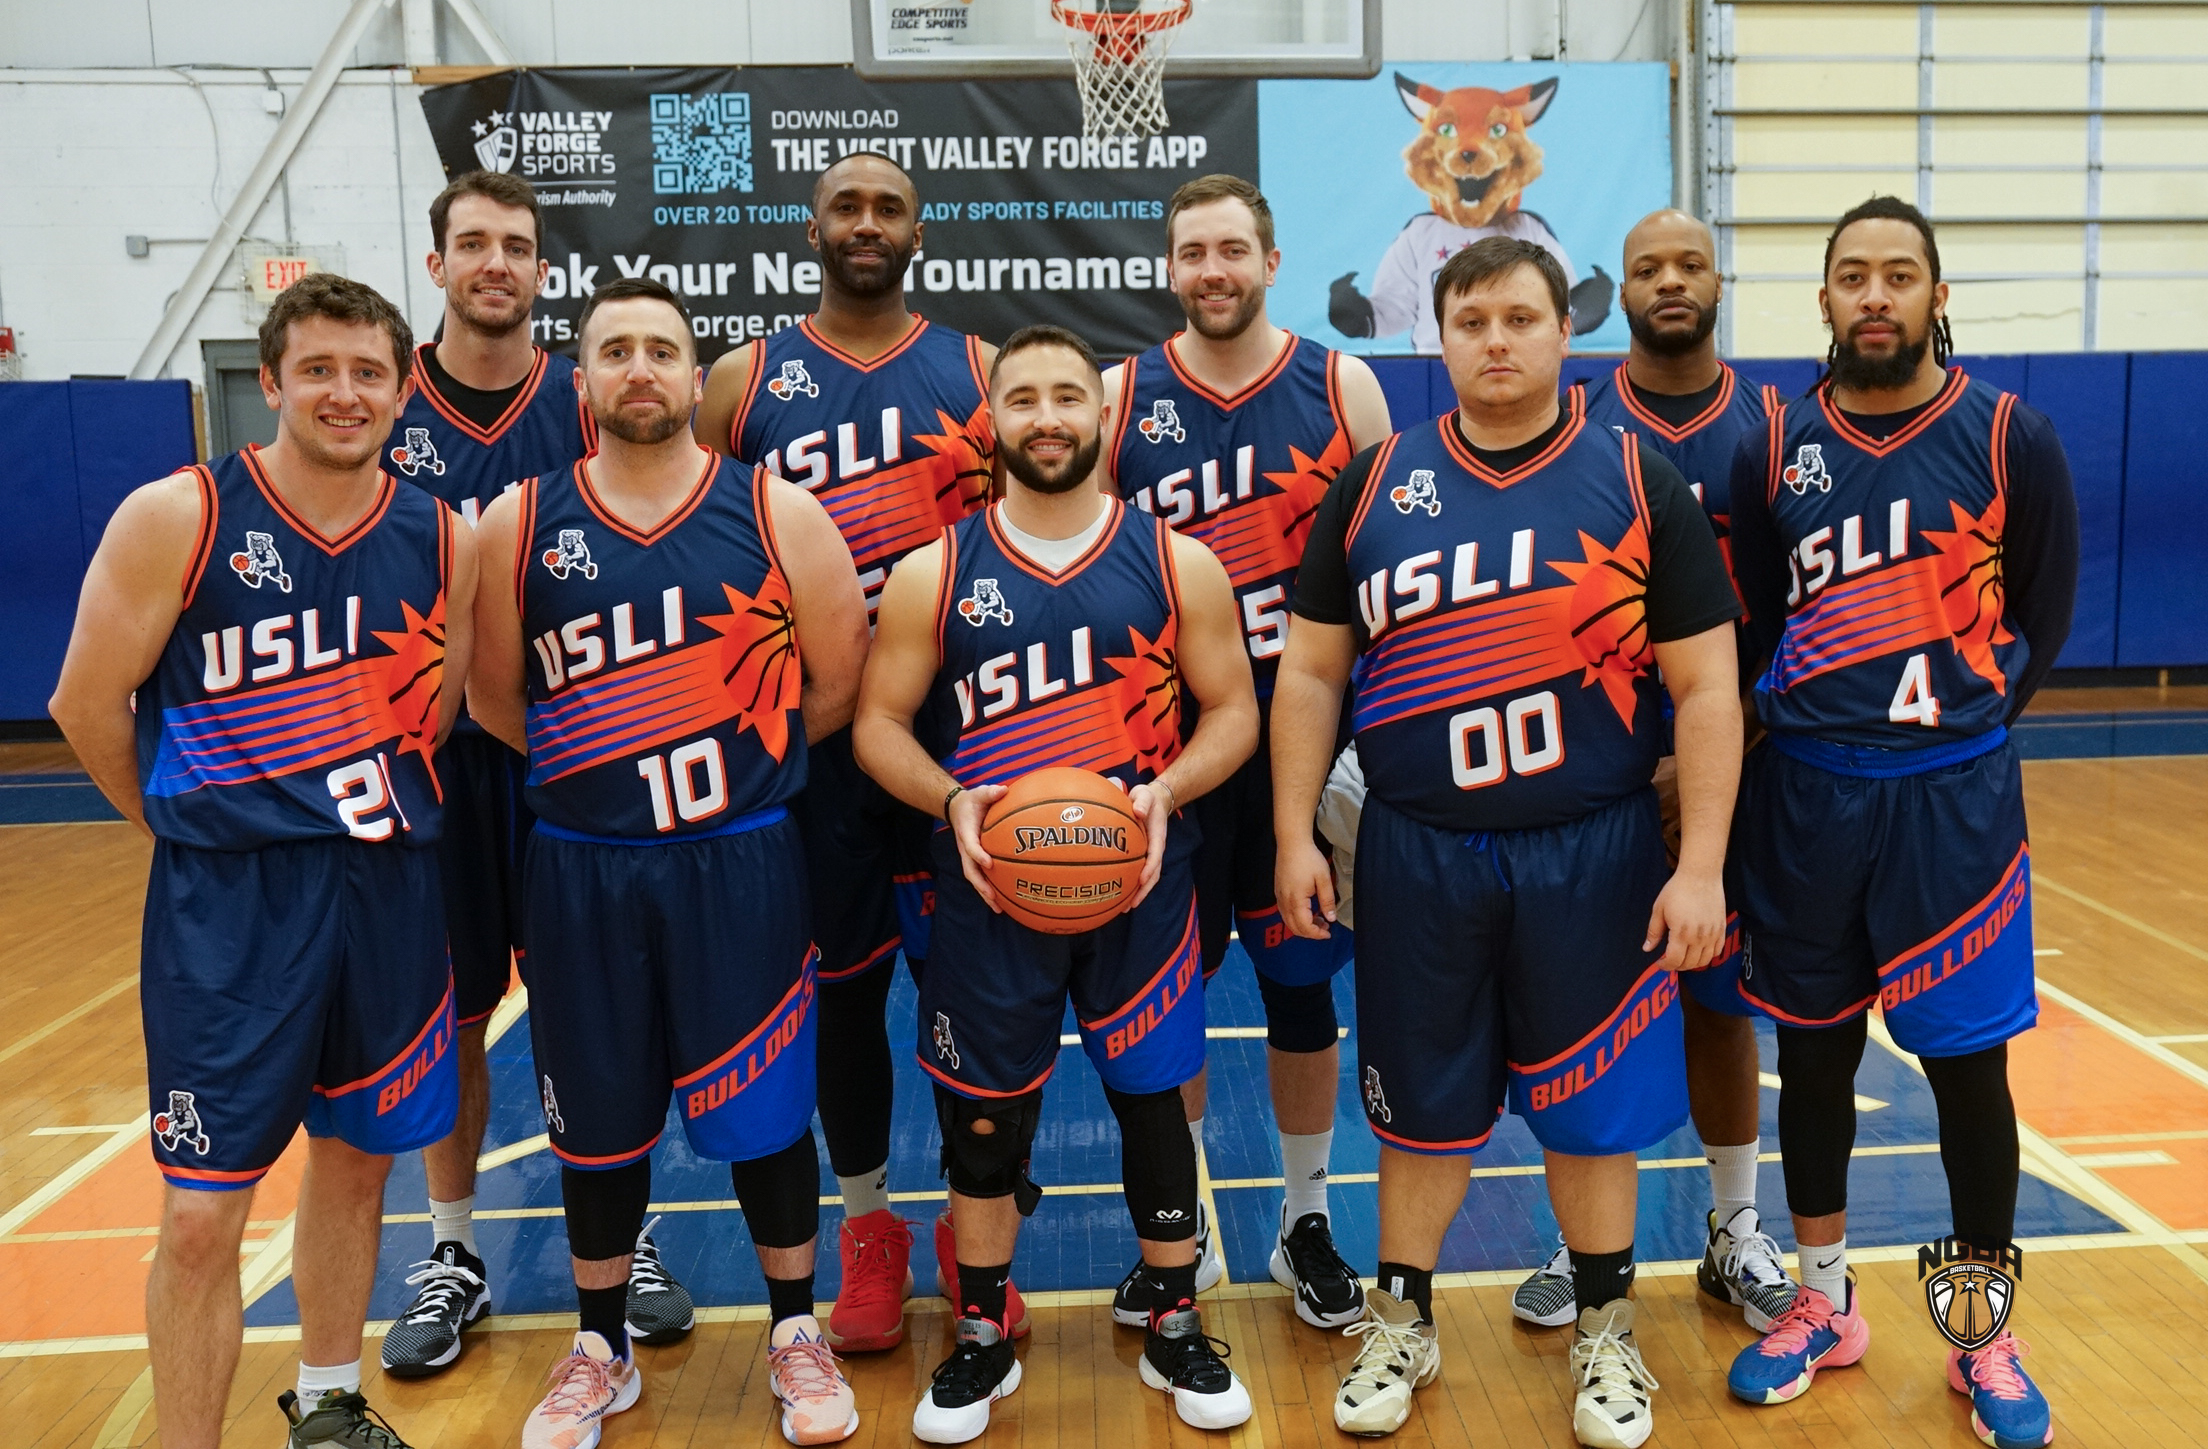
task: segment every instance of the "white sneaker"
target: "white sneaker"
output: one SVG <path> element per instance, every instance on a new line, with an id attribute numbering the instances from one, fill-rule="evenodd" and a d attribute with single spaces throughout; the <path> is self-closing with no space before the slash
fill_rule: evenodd
<path id="1" fill-rule="evenodd" d="M 1778 1244 L 1761 1229 L 1759 1213 L 1752 1206 L 1737 1209 L 1725 1223 L 1719 1224 L 1714 1210 L 1709 1215 L 1705 1256 L 1697 1271 L 1698 1288 L 1715 1299 L 1741 1307 L 1748 1326 L 1760 1333 L 1769 1332 L 1774 1321 L 1790 1307 L 1799 1289 L 1784 1269 Z"/>
<path id="2" fill-rule="evenodd" d="M 1577 1313 L 1569 1250 L 1560 1237 L 1558 1247 L 1546 1262 L 1525 1279 L 1512 1294 L 1511 1307 L 1514 1318 L 1537 1326 L 1556 1327 L 1572 1323 Z"/>
<path id="3" fill-rule="evenodd" d="M 1252 1402 L 1246 1387 L 1224 1362 L 1227 1345 L 1204 1334 L 1198 1309 L 1186 1305 L 1177 1311 L 1164 1314 L 1147 1336 L 1144 1354 L 1138 1361 L 1138 1373 L 1145 1386 L 1168 1393 L 1180 1419 L 1192 1427 L 1205 1430 L 1222 1430 L 1236 1427 L 1251 1418 Z"/>
<path id="4" fill-rule="evenodd" d="M 1578 1443 L 1598 1449 L 1639 1449 L 1652 1433 L 1652 1392 L 1661 1386 L 1647 1370 L 1633 1337 L 1635 1309 L 1631 1301 L 1621 1298 L 1600 1307 L 1587 1309 L 1579 1315 L 1576 1340 L 1569 1356 L 1577 1387 L 1572 1424 Z"/>
<path id="5" fill-rule="evenodd" d="M 929 1387 L 915 1407 L 911 1425 L 914 1437 L 931 1444 L 962 1444 L 978 1437 L 988 1428 L 992 1403 L 1015 1392 L 1021 1380 L 1021 1366 L 1001 1325 L 982 1319 L 961 1319 L 957 1322 L 952 1353 L 936 1368 Z"/>
<path id="6" fill-rule="evenodd" d="M 1352 1367 L 1344 1376 L 1334 1400 L 1334 1417 L 1338 1428 L 1350 1434 L 1377 1436 L 1394 1432 L 1408 1419 L 1413 1391 L 1434 1381 L 1440 1370 L 1438 1331 L 1433 1324 L 1420 1322 L 1417 1308 L 1375 1288 L 1366 1292 L 1366 1317 L 1342 1330 L 1345 1336 L 1364 1338 Z"/>
<path id="7" fill-rule="evenodd" d="M 593 1449 L 599 1442 L 603 1419 L 634 1406 L 641 1392 L 641 1372 L 631 1361 L 614 1355 L 606 1338 L 595 1332 L 586 1331 L 577 1333 L 571 1354 L 553 1367 L 548 1377 L 553 1387 L 525 1420 L 522 1432 L 522 1449 Z"/>

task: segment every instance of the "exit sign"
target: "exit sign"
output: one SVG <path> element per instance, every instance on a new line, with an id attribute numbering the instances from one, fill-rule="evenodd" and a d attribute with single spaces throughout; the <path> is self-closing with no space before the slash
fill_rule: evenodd
<path id="1" fill-rule="evenodd" d="M 257 311 L 264 311 L 283 291 L 312 272 L 343 272 L 345 265 L 343 247 L 297 244 L 290 245 L 248 242 L 240 246 L 245 287 L 250 305 Z"/>
<path id="2" fill-rule="evenodd" d="M 317 268 L 312 258 L 302 257 L 268 257 L 261 260 L 261 275 L 256 289 L 272 297 Z"/>

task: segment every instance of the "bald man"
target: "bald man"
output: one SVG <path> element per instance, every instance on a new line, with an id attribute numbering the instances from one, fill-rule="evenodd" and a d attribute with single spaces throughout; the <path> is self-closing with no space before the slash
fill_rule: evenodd
<path id="1" fill-rule="evenodd" d="M 1573 392 L 1590 421 L 1637 435 L 1681 470 L 1708 515 L 1728 559 L 1729 468 L 1738 441 L 1744 432 L 1762 429 L 1779 402 L 1775 389 L 1749 384 L 1718 357 L 1713 332 L 1723 291 L 1710 230 L 1699 218 L 1668 208 L 1642 218 L 1625 240 L 1620 299 L 1632 338 L 1627 359 L 1612 372 Z M 1698 1283 L 1713 1298 L 1741 1307 L 1747 1322 L 1760 1332 L 1790 1305 L 1796 1291 L 1772 1239 L 1762 1232 L 1755 1202 L 1759 1121 L 1758 1059 L 1750 1008 L 1739 993 L 1741 962 L 1737 919 L 1728 917 L 1725 949 L 1707 969 L 1682 974 L 1691 1111 L 1710 1163 L 1713 1203 Z M 1562 1248 L 1518 1288 L 1513 1313 L 1526 1322 L 1555 1326 L 1573 1321 L 1574 1305 L 1568 1255 Z M 1657 775 L 1669 845 L 1678 848 L 1677 799 L 1668 757 Z"/>
<path id="2" fill-rule="evenodd" d="M 820 309 L 791 327 L 727 353 L 712 367 L 696 421 L 697 437 L 715 449 L 805 487 L 825 505 L 849 547 L 872 620 L 888 571 L 898 560 L 980 506 L 988 490 L 995 446 L 985 395 L 994 346 L 915 317 L 906 307 L 905 278 L 924 236 L 915 184 L 890 157 L 862 151 L 836 161 L 816 181 L 807 238 L 820 257 Z M 846 1215 L 839 1239 L 842 1280 L 826 1335 L 840 1352 L 883 1350 L 902 1341 L 902 1302 L 909 1295 L 911 1228 L 889 1205 L 887 1174 L 893 1094 L 885 1008 L 899 946 L 915 969 L 925 959 L 933 896 L 926 851 L 932 821 L 896 801 L 857 769 L 847 728 L 812 746 L 807 787 L 792 804 L 806 843 L 819 968 L 818 1109 Z M 938 1223 L 938 1265 L 956 1283 L 948 1224 Z M 1027 1330 L 1016 1292 L 1010 1320 L 1015 1337 Z"/>

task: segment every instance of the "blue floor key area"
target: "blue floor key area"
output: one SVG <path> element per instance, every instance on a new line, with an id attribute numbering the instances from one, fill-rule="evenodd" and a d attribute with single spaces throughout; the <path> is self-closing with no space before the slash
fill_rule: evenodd
<path id="1" fill-rule="evenodd" d="M 1121 1199 L 1119 1138 L 1097 1078 L 1078 1045 L 1065 1045 L 1049 1084 L 1033 1160 L 1036 1179 L 1051 1191 L 1022 1232 L 1013 1272 L 1025 1290 L 1110 1289 L 1134 1259 L 1137 1246 Z M 1935 1105 L 1923 1077 L 1874 1043 L 1858 1075 L 1859 1118 L 1850 1194 L 1850 1243 L 1864 1246 L 1926 1243 L 1948 1231 L 1946 1182 L 1938 1159 Z M 1262 1035 L 1213 1038 L 1205 1157 L 1231 1280 L 1263 1281 L 1280 1214 L 1280 1161 L 1270 1113 Z M 695 1157 L 672 1114 L 654 1157 L 653 1200 L 663 1215 L 654 1233 L 666 1263 L 703 1306 L 764 1303 L 765 1289 L 724 1165 Z M 574 1310 L 555 1158 L 541 1146 L 483 1172 L 477 1189 L 478 1233 L 500 1313 L 565 1313 Z M 1549 1256 L 1558 1232 L 1539 1172 L 1497 1170 L 1538 1168 L 1542 1154 L 1521 1122 L 1507 1115 L 1473 1165 L 1476 1175 L 1437 1265 L 1442 1272 L 1529 1269 Z M 1691 1124 L 1649 1151 L 1641 1175 L 1637 1252 L 1645 1262 L 1700 1257 L 1709 1182 Z M 1352 1265 L 1369 1274 L 1377 1256 L 1377 1146 L 1361 1118 L 1353 1038 L 1345 1043 L 1333 1165 L 1333 1226 L 1336 1243 Z M 893 1193 L 941 1193 L 932 1093 L 913 1056 L 916 1006 L 912 983 L 901 967 L 889 1006 L 897 1094 L 890 1180 Z M 524 1017 L 492 1047 L 493 1105 L 485 1152 L 526 1144 L 544 1132 Z M 2026 1175 L 2018 1194 L 2018 1238 L 2122 1231 L 2119 1224 L 2041 1180 Z M 394 1318 L 412 1298 L 404 1277 L 431 1248 L 427 1221 L 386 1223 L 371 1318 Z M 1262 1007 L 1248 960 L 1237 944 L 1206 998 L 1212 1028 L 1262 1028 Z M 933 1292 L 932 1226 L 941 1199 L 900 1202 L 915 1227 L 916 1292 Z M 420 1159 L 396 1162 L 386 1197 L 386 1216 L 427 1213 Z M 1769 1162 L 1759 1176 L 1766 1227 L 1791 1251 L 1781 1169 Z M 824 1301 L 839 1287 L 834 1245 L 842 1209 L 824 1205 L 817 1291 Z M 250 1325 L 296 1323 L 296 1304 L 287 1281 L 247 1309 Z M 1334 983 L 1339 1018 L 1355 1032 L 1352 981 L 1347 970 Z M 1775 1151 L 1777 1092 L 1763 1091 L 1762 1145 Z M 1775 1070 L 1775 1046 L 1767 1025 L 1758 1034 L 1766 1072 Z M 835 1192 L 823 1154 L 823 1193 Z"/>

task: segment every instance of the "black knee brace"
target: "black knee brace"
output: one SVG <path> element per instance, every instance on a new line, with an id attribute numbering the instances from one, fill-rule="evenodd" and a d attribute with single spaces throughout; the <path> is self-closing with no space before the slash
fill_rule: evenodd
<path id="1" fill-rule="evenodd" d="M 953 1191 L 978 1200 L 1011 1196 L 1022 1216 L 1032 1215 L 1042 1194 L 1028 1175 L 1030 1153 L 1040 1119 L 1041 1091 L 1032 1091 L 1013 1098 L 985 1100 L 967 1098 L 938 1083 L 934 1086 L 942 1143 L 942 1169 Z M 992 1131 L 976 1132 L 973 1125 L 986 1119 Z"/>
<path id="2" fill-rule="evenodd" d="M 1955 1237 L 1982 1248 L 1992 1248 L 2013 1240 L 2019 1166 L 2019 1148 L 2016 1116 L 2007 1078 L 2006 1043 L 1963 1056 L 1919 1059 L 1937 1103 L 1942 1159 L 1949 1185 Z"/>
<path id="3" fill-rule="evenodd" d="M 1777 1027 L 1778 1057 L 1782 1088 L 1778 1114 L 1783 1168 L 1790 1211 L 1804 1217 L 1823 1217 L 1846 1209 L 1847 1175 L 1856 1129 L 1853 1083 L 1867 1041 L 1867 1018 L 1860 1014 L 1852 1020 L 1824 1028 Z"/>
<path id="4" fill-rule="evenodd" d="M 814 1136 L 809 1125 L 801 1137 L 787 1148 L 764 1157 L 729 1164 L 732 1185 L 755 1246 L 765 1248 L 799 1248 L 817 1235 L 819 1214 L 819 1169 Z"/>
<path id="5" fill-rule="evenodd" d="M 622 1167 L 596 1171 L 561 1166 L 561 1186 L 571 1255 L 586 1262 L 618 1258 L 631 1253 L 642 1230 L 650 1198 L 651 1178 L 650 1158 L 646 1157 Z"/>
<path id="6" fill-rule="evenodd" d="M 1262 972 L 1255 973 L 1265 1011 L 1268 1044 L 1281 1052 L 1310 1055 L 1336 1045 L 1339 1038 L 1331 979 L 1305 985 L 1287 985 L 1273 981 Z"/>
<path id="7" fill-rule="evenodd" d="M 1185 1241 L 1197 1235 L 1198 1163 L 1178 1088 L 1138 1095 L 1120 1093 L 1107 1085 L 1104 1092 L 1121 1131 L 1124 1195 L 1139 1238 L 1159 1242 Z"/>

